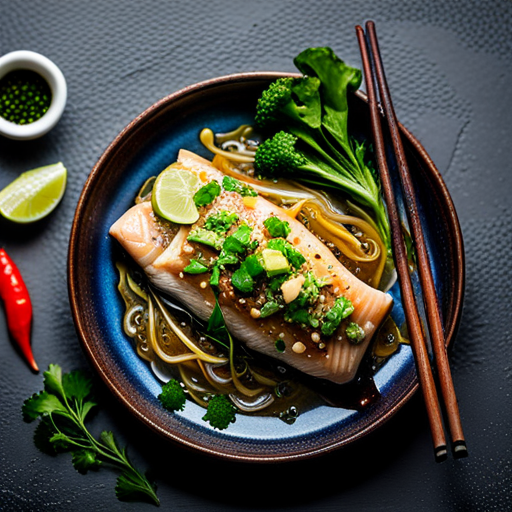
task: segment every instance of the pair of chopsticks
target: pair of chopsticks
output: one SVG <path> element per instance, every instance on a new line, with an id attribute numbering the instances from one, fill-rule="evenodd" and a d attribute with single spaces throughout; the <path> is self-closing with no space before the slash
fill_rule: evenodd
<path id="1" fill-rule="evenodd" d="M 457 401 L 451 375 L 437 297 L 420 219 L 418 213 L 413 185 L 409 171 L 396 117 L 386 79 L 380 54 L 374 22 L 369 20 L 365 25 L 366 33 L 360 25 L 356 26 L 356 32 L 360 48 L 369 104 L 373 137 L 379 170 L 390 222 L 393 248 L 406 319 L 420 384 L 423 393 L 433 440 L 435 458 L 439 463 L 447 458 L 447 446 L 438 394 L 433 372 L 430 364 L 428 352 L 409 272 L 406 247 L 402 234 L 402 228 L 385 152 L 384 138 L 377 94 L 378 89 L 380 100 L 396 160 L 413 241 L 415 245 L 421 289 L 433 350 L 438 382 L 450 433 L 454 458 L 466 457 L 468 453 L 462 429 Z"/>

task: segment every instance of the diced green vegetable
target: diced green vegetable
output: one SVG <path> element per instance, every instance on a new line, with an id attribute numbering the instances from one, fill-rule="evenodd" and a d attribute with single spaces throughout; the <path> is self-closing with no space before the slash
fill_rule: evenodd
<path id="1" fill-rule="evenodd" d="M 256 197 L 258 194 L 254 189 L 238 180 L 230 176 L 224 176 L 222 184 L 222 187 L 227 191 L 237 192 L 244 197 L 247 196 Z"/>
<path id="2" fill-rule="evenodd" d="M 289 223 L 287 221 L 283 221 L 277 217 L 271 216 L 264 221 L 264 225 L 272 237 L 276 238 L 280 237 L 285 238 L 290 234 L 291 230 Z"/>
<path id="3" fill-rule="evenodd" d="M 190 274 L 199 274 L 209 271 L 208 267 L 199 261 L 195 259 L 191 259 L 189 265 L 186 266 L 183 271 Z"/>
<path id="4" fill-rule="evenodd" d="M 212 180 L 212 181 L 200 188 L 194 195 L 194 201 L 197 207 L 204 206 L 211 204 L 220 194 L 221 188 L 219 184 L 216 180 Z"/>
<path id="5" fill-rule="evenodd" d="M 270 277 L 289 272 L 290 270 L 290 266 L 288 260 L 282 252 L 278 250 L 270 249 L 266 248 L 261 252 L 262 260 L 262 264 L 266 271 L 268 276 Z"/>
<path id="6" fill-rule="evenodd" d="M 208 230 L 203 228 L 197 228 L 190 233 L 187 238 L 188 241 L 200 243 L 215 248 L 216 250 L 220 250 L 224 242 L 224 238 L 218 234 L 213 231 Z"/>
<path id="7" fill-rule="evenodd" d="M 354 310 L 352 302 L 348 299 L 344 297 L 338 297 L 333 305 L 324 317 L 321 329 L 322 334 L 326 336 L 331 336 L 336 331 L 342 320 L 348 317 Z"/>

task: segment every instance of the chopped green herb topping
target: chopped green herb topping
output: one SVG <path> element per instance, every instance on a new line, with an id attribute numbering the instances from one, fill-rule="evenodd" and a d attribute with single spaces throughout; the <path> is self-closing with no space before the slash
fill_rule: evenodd
<path id="1" fill-rule="evenodd" d="M 275 238 L 280 238 L 278 237 L 286 238 L 290 234 L 291 230 L 289 223 L 287 221 L 283 221 L 277 217 L 273 216 L 266 219 L 263 224 L 266 228 L 271 236 Z"/>
<path id="2" fill-rule="evenodd" d="M 240 193 L 239 194 L 244 197 L 247 196 L 256 197 L 258 194 L 254 189 L 238 180 L 230 176 L 224 176 L 222 184 L 224 190 L 229 191 Z"/>
<path id="3" fill-rule="evenodd" d="M 242 224 L 233 234 L 227 237 L 222 247 L 225 252 L 230 253 L 242 254 L 246 252 L 246 250 L 255 248 L 258 242 L 251 242 L 251 238 L 252 228 L 246 224 Z"/>
<path id="4" fill-rule="evenodd" d="M 197 207 L 204 206 L 211 204 L 220 194 L 221 190 L 220 186 L 216 180 L 212 180 L 212 181 L 200 188 L 194 195 L 194 201 Z"/>
<path id="5" fill-rule="evenodd" d="M 260 259 L 260 255 L 256 254 L 251 254 L 245 259 L 243 265 L 246 267 L 247 271 L 251 277 L 256 277 L 264 272 L 264 268 L 261 263 Z"/>
<path id="6" fill-rule="evenodd" d="M 293 307 L 287 309 L 284 316 L 285 321 L 293 323 L 303 324 L 306 325 L 310 325 L 310 321 L 312 317 L 308 312 L 307 309 L 298 307 L 294 308 Z"/>
<path id="7" fill-rule="evenodd" d="M 277 276 L 270 280 L 268 284 L 268 290 L 273 293 L 275 293 L 279 292 L 282 285 L 289 277 L 288 273 L 283 275 Z"/>
<path id="8" fill-rule="evenodd" d="M 208 267 L 199 261 L 195 259 L 191 259 L 189 265 L 186 266 L 183 271 L 190 274 L 199 274 L 209 271 Z"/>
<path id="9" fill-rule="evenodd" d="M 212 272 L 210 278 L 210 285 L 213 286 L 217 287 L 219 286 L 220 274 L 220 270 L 219 266 L 215 266 L 212 268 Z"/>
<path id="10" fill-rule="evenodd" d="M 215 232 L 219 234 L 223 234 L 227 232 L 231 227 L 239 218 L 238 214 L 234 212 L 229 212 L 224 210 L 214 214 L 210 215 L 206 220 L 204 228 Z"/>
<path id="11" fill-rule="evenodd" d="M 232 275 L 231 279 L 232 281 L 232 285 L 238 290 L 243 293 L 248 293 L 253 291 L 254 285 L 254 281 L 253 279 L 247 270 L 246 266 L 243 263 Z"/>
<path id="12" fill-rule="evenodd" d="M 197 228 L 191 232 L 187 238 L 188 241 L 200 243 L 214 248 L 220 250 L 224 242 L 224 237 L 221 236 L 213 231 L 208 230 L 203 228 Z"/>
<path id="13" fill-rule="evenodd" d="M 348 317 L 354 310 L 352 302 L 348 299 L 344 297 L 338 297 L 330 310 L 326 313 L 321 329 L 322 334 L 326 336 L 331 336 L 336 331 L 342 320 Z"/>
<path id="14" fill-rule="evenodd" d="M 365 337 L 365 333 L 363 329 L 358 324 L 354 322 L 350 322 L 346 329 L 346 334 L 349 340 L 353 344 L 358 344 L 363 341 Z"/>
<path id="15" fill-rule="evenodd" d="M 281 238 L 274 238 L 269 240 L 267 244 L 267 248 L 281 251 L 285 256 L 293 268 L 298 269 L 306 262 L 306 258 L 296 249 L 287 241 Z"/>
<path id="16" fill-rule="evenodd" d="M 239 258 L 236 254 L 227 252 L 223 249 L 222 249 L 216 262 L 216 265 L 220 266 L 223 265 L 231 265 L 236 264 L 239 262 Z"/>
<path id="17" fill-rule="evenodd" d="M 262 307 L 260 311 L 260 318 L 265 318 L 279 311 L 280 310 L 280 306 L 276 301 L 270 300 L 265 303 Z"/>

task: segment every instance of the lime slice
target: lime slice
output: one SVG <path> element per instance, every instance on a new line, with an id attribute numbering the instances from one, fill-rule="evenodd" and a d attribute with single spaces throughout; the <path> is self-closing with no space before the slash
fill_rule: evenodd
<path id="1" fill-rule="evenodd" d="M 155 212 L 160 216 L 167 220 L 181 224 L 193 224 L 199 219 L 199 213 L 194 201 L 193 197 L 199 185 L 199 180 L 197 176 L 189 171 L 181 168 L 170 166 L 159 174 L 155 182 L 152 193 L 152 205 Z"/>
<path id="2" fill-rule="evenodd" d="M 67 171 L 63 164 L 61 162 L 28 171 L 23 173 L 0 192 L 0 212 L 5 218 L 18 223 L 30 223 L 41 219 L 54 210 L 64 195 L 67 178 Z"/>

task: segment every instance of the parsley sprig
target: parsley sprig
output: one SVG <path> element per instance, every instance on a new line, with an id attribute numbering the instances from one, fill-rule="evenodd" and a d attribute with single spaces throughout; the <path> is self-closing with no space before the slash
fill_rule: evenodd
<path id="1" fill-rule="evenodd" d="M 39 418 L 41 420 L 36 428 L 34 439 L 36 446 L 43 452 L 54 455 L 60 452 L 72 452 L 72 464 L 79 473 L 86 474 L 88 470 L 98 470 L 103 464 L 118 469 L 121 473 L 117 480 L 116 495 L 120 501 L 148 501 L 156 505 L 160 503 L 153 486 L 145 476 L 132 466 L 124 449 L 119 449 L 112 432 L 102 431 L 98 440 L 93 437 L 85 425 L 85 421 L 91 411 L 97 404 L 92 394 L 92 382 L 82 371 L 76 371 L 63 374 L 60 365 L 51 364 L 44 374 L 44 389 L 26 400 L 22 408 L 24 420 L 30 422 Z"/>

